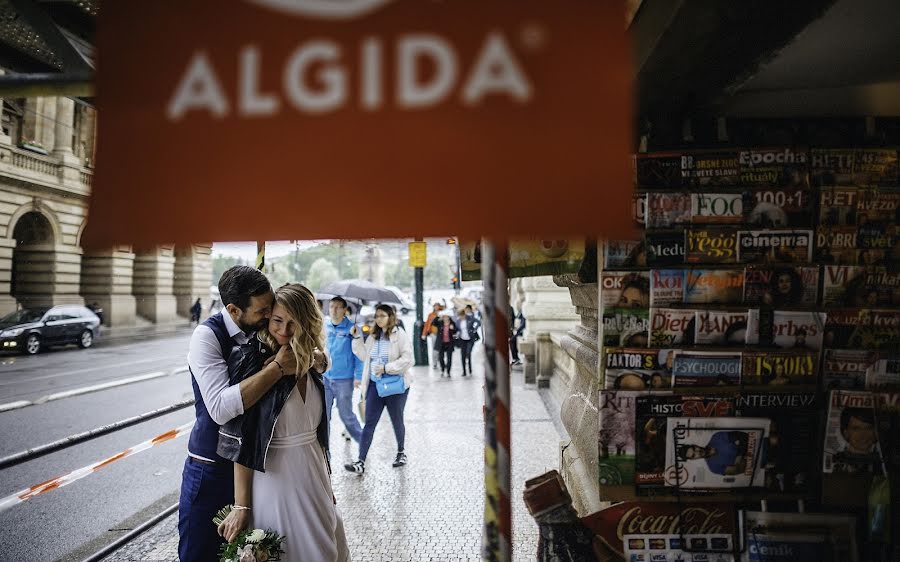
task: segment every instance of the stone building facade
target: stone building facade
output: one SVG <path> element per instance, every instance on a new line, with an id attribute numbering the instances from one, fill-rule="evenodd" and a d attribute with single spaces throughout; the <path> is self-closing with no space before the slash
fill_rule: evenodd
<path id="1" fill-rule="evenodd" d="M 96 113 L 94 108 L 66 97 L 0 99 L 2 117 L 0 133 L 0 316 L 16 310 L 17 306 L 27 307 L 63 304 L 98 304 L 104 311 L 104 323 L 109 326 L 128 326 L 151 323 L 169 323 L 188 316 L 191 305 L 199 297 L 207 299 L 211 282 L 211 244 L 173 245 L 145 248 L 120 246 L 99 252 L 85 253 L 79 245 L 86 224 L 94 156 Z"/>

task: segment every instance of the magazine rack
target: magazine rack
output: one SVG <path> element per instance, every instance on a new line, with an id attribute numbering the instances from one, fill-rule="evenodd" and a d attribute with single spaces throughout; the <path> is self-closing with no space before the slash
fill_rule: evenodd
<path id="1" fill-rule="evenodd" d="M 599 472 L 617 485 L 600 484 L 600 501 L 676 502 L 679 514 L 696 502 L 767 503 L 807 501 L 813 509 L 846 506 L 862 514 L 867 495 L 866 476 L 824 472 L 823 449 L 831 388 L 862 383 L 858 371 L 879 352 L 900 353 L 900 292 L 892 289 L 900 280 L 900 256 L 893 248 L 900 245 L 900 176 L 897 149 L 740 148 L 724 146 L 709 150 L 669 151 L 635 156 L 635 222 L 642 235 L 632 240 L 603 242 L 598 258 L 601 312 L 600 419 L 601 434 Z M 647 427 L 658 415 L 675 444 L 679 442 L 668 418 L 692 416 L 655 412 L 649 406 L 666 402 L 645 399 L 665 386 L 664 372 L 671 395 L 707 399 L 733 397 L 737 412 L 730 415 L 772 419 L 778 451 L 771 457 L 766 487 L 693 490 L 677 479 L 670 487 L 657 484 L 672 460 L 659 464 L 659 443 Z M 633 394 L 630 451 L 609 439 L 621 422 L 621 414 L 604 408 L 610 393 Z M 710 385 L 709 373 L 732 373 L 724 369 L 715 372 L 714 354 L 740 356 L 740 379 L 715 379 L 726 386 Z M 659 351 L 649 367 L 618 360 L 637 348 Z M 794 378 L 778 369 L 799 358 L 813 357 L 812 368 Z M 662 365 L 665 352 L 684 351 L 683 360 Z M 809 396 L 800 409 L 788 407 L 793 396 Z M 693 549 L 679 529 L 686 552 L 718 552 L 722 550 Z M 741 313 L 750 336 L 739 341 Z M 732 537 L 735 554 L 743 552 L 745 541 Z M 676 454 L 674 472 L 681 475 L 684 467 Z M 706 364 L 690 364 L 705 353 Z M 858 363 L 843 359 L 856 353 Z M 881 271 L 859 266 L 881 266 Z"/>

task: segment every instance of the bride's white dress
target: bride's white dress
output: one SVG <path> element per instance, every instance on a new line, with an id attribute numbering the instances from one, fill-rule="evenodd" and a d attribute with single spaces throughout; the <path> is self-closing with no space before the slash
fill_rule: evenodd
<path id="1" fill-rule="evenodd" d="M 285 554 L 280 559 L 285 562 L 343 562 L 350 559 L 342 518 L 334 503 L 330 478 L 323 452 L 317 440 L 316 430 L 322 415 L 321 394 L 315 384 L 306 376 L 306 399 L 305 404 L 297 388 L 293 390 L 278 417 L 265 462 L 266 473 L 254 471 L 252 489 L 253 502 L 252 519 L 253 528 L 271 529 L 286 537 L 284 545 Z"/>

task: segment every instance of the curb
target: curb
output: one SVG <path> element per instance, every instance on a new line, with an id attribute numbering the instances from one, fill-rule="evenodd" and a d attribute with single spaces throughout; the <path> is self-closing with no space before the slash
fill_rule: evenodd
<path id="1" fill-rule="evenodd" d="M 0 413 L 23 408 L 30 406 L 43 404 L 49 402 L 127 385 L 163 377 L 172 376 L 188 371 L 188 366 L 173 369 L 169 371 L 158 371 L 108 382 L 56 393 L 41 397 L 33 401 L 22 400 L 0 405 Z"/>

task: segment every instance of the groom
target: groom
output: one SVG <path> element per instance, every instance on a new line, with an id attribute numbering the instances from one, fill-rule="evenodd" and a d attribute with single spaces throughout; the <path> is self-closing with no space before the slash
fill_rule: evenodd
<path id="1" fill-rule="evenodd" d="M 249 266 L 234 266 L 223 274 L 218 285 L 224 309 L 206 320 L 194 330 L 189 347 L 188 362 L 195 401 L 196 421 L 190 434 L 179 503 L 179 558 L 181 562 L 218 562 L 217 552 L 222 541 L 212 520 L 218 510 L 234 501 L 232 463 L 216 454 L 219 426 L 236 417 L 255 404 L 285 373 L 294 374 L 297 363 L 289 346 L 282 347 L 277 354 L 263 369 L 234 386 L 230 386 L 226 360 L 234 346 L 248 343 L 258 329 L 265 329 L 273 308 L 274 294 L 268 279 L 259 271 Z"/>

